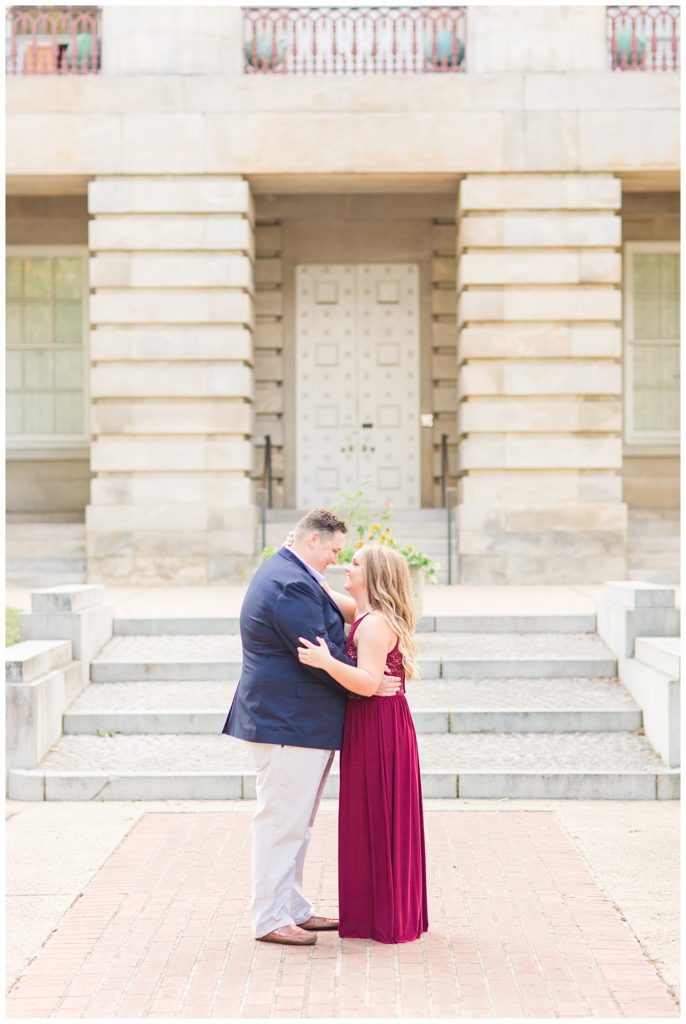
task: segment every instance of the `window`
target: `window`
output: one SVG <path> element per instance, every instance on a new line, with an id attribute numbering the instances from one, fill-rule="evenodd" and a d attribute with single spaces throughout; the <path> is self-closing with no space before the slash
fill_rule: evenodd
<path id="1" fill-rule="evenodd" d="M 9 247 L 6 264 L 7 433 L 10 445 L 18 447 L 39 443 L 47 447 L 70 446 L 87 440 L 86 398 L 87 274 L 87 253 L 83 246 L 63 247 Z"/>
<path id="2" fill-rule="evenodd" d="M 680 302 L 679 298 L 680 260 L 678 243 L 636 243 L 626 245 L 625 346 L 626 441 L 630 443 L 677 442 L 679 428 L 679 412 Z"/>

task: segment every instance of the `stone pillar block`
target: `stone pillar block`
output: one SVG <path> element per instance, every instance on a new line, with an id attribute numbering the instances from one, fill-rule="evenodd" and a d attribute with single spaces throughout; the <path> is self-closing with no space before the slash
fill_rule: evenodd
<path id="1" fill-rule="evenodd" d="M 618 657 L 633 658 L 636 636 L 679 636 L 680 626 L 679 610 L 675 608 L 675 594 L 673 588 L 640 581 L 605 582 L 604 598 L 597 611 L 598 634 Z"/>
<path id="2" fill-rule="evenodd" d="M 208 523 L 208 509 L 219 505 L 255 516 L 252 476 L 255 421 L 254 293 L 255 219 L 249 182 L 237 175 L 152 175 L 96 178 L 89 186 L 92 293 L 90 305 L 93 362 L 90 383 L 92 405 L 91 502 L 86 515 L 89 580 L 127 584 L 237 582 L 247 579 L 256 557 L 256 537 L 238 532 L 227 534 L 219 550 Z"/>
<path id="3" fill-rule="evenodd" d="M 460 581 L 465 583 L 603 580 L 626 572 L 627 515 L 621 492 L 622 440 L 621 397 L 621 183 L 610 174 L 468 174 L 460 184 L 457 231 L 458 429 Z M 479 523 L 490 501 L 495 512 Z"/>

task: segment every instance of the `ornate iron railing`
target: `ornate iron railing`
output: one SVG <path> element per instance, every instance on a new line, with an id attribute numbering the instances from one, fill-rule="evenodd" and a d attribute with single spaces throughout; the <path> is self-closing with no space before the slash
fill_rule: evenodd
<path id="1" fill-rule="evenodd" d="M 629 71 L 678 71 L 680 64 L 680 8 L 676 6 L 625 6 L 627 7 L 607 7 L 608 27 L 608 51 L 609 65 L 612 70 Z"/>
<path id="2" fill-rule="evenodd" d="M 462 7 L 334 7 L 270 8 L 243 8 L 244 72 L 251 73 L 367 75 L 372 74 L 443 73 L 465 72 L 466 67 L 466 9 Z"/>
<path id="3" fill-rule="evenodd" d="M 46 75 L 61 74 L 94 74 L 101 69 L 101 32 L 100 9 L 96 7 L 74 7 L 14 6 L 8 9 L 6 20 L 6 70 L 8 74 Z"/>

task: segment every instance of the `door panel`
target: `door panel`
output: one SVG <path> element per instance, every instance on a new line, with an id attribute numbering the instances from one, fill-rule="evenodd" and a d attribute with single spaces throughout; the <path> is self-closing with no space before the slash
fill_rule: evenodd
<path id="1" fill-rule="evenodd" d="M 298 507 L 332 504 L 343 491 L 354 491 L 367 479 L 374 497 L 405 507 L 419 506 L 419 276 L 416 264 L 365 264 L 361 265 L 307 265 L 296 267 L 296 434 Z"/>

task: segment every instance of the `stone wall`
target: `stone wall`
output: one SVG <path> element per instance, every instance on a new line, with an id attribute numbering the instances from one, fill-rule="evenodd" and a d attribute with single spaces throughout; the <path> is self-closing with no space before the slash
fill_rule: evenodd
<path id="1" fill-rule="evenodd" d="M 621 271 L 620 182 L 610 176 L 520 175 L 498 176 L 468 176 L 460 185 L 458 217 L 458 424 L 460 581 L 467 583 L 592 581 L 625 576 L 627 513 L 621 490 Z"/>
<path id="2" fill-rule="evenodd" d="M 95 475 L 87 514 L 88 580 L 140 585 L 150 583 L 200 584 L 242 581 L 252 570 L 256 523 L 251 476 L 253 421 L 253 299 L 254 219 L 249 186 L 240 176 L 98 178 L 89 186 L 91 261 L 91 325 L 92 467 Z"/>

